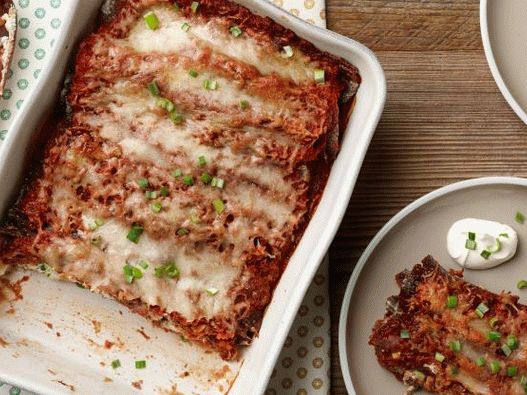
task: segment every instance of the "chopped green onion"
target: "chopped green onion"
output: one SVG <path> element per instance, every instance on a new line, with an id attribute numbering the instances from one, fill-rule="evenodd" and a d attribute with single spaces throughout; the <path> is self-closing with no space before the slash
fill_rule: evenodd
<path id="1" fill-rule="evenodd" d="M 144 229 L 142 226 L 138 225 L 133 225 L 127 235 L 127 239 L 137 244 L 142 233 L 143 233 Z"/>
<path id="2" fill-rule="evenodd" d="M 520 280 L 517 284 L 517 288 L 519 289 L 523 289 L 527 288 L 527 281 L 525 280 Z"/>
<path id="3" fill-rule="evenodd" d="M 284 46 L 282 49 L 282 56 L 286 58 L 290 58 L 294 56 L 294 52 L 292 47 L 290 46 Z"/>
<path id="4" fill-rule="evenodd" d="M 216 294 L 220 291 L 217 288 L 211 287 L 204 290 L 211 296 L 217 295 Z"/>
<path id="5" fill-rule="evenodd" d="M 182 24 L 181 29 L 186 32 L 190 31 L 191 25 L 186 22 Z"/>
<path id="6" fill-rule="evenodd" d="M 103 219 L 98 218 L 96 219 L 95 219 L 93 223 L 89 225 L 90 230 L 95 230 L 102 226 L 105 223 Z"/>
<path id="7" fill-rule="evenodd" d="M 425 374 L 417 370 L 414 370 L 413 373 L 416 378 L 421 381 L 423 381 L 425 378 L 426 377 Z"/>
<path id="8" fill-rule="evenodd" d="M 501 348 L 502 351 L 506 357 L 508 357 L 512 354 L 512 350 L 511 349 L 507 344 L 503 344 Z"/>
<path id="9" fill-rule="evenodd" d="M 190 70 L 189 71 L 189 75 L 194 78 L 198 77 L 198 75 L 199 75 L 197 71 L 193 69 L 192 69 Z"/>
<path id="10" fill-rule="evenodd" d="M 508 336 L 506 342 L 507 346 L 508 346 L 513 350 L 517 348 L 518 348 L 519 344 L 518 338 L 512 334 Z"/>
<path id="11" fill-rule="evenodd" d="M 508 238 L 509 238 L 509 237 L 508 233 L 502 233 L 498 235 L 500 236 L 498 237 Z"/>
<path id="12" fill-rule="evenodd" d="M 207 172 L 203 172 L 205 173 L 202 173 L 201 178 L 200 176 L 201 181 L 205 184 L 207 184 L 211 183 L 212 179 L 212 178 Z"/>
<path id="13" fill-rule="evenodd" d="M 185 176 L 183 178 L 184 185 L 185 184 L 189 186 L 192 186 L 194 182 L 193 179 L 193 177 L 189 175 Z"/>
<path id="14" fill-rule="evenodd" d="M 447 308 L 452 309 L 457 307 L 458 305 L 458 297 L 455 295 L 449 295 L 446 302 Z"/>
<path id="15" fill-rule="evenodd" d="M 489 311 L 489 307 L 483 303 L 480 303 L 477 307 L 475 311 L 479 318 L 483 318 L 485 314 Z"/>
<path id="16" fill-rule="evenodd" d="M 225 183 L 223 179 L 215 177 L 213 177 L 211 182 L 211 186 L 214 187 L 220 188 L 221 189 L 223 188 Z"/>
<path id="17" fill-rule="evenodd" d="M 157 192 L 155 191 L 145 191 L 145 198 L 150 200 L 158 198 L 157 197 Z"/>
<path id="18" fill-rule="evenodd" d="M 198 157 L 198 166 L 200 167 L 204 167 L 207 163 L 206 159 L 204 155 L 202 155 Z"/>
<path id="19" fill-rule="evenodd" d="M 450 349 L 455 352 L 460 352 L 462 347 L 461 342 L 456 340 L 457 341 L 451 341 L 449 344 Z"/>
<path id="20" fill-rule="evenodd" d="M 121 363 L 119 359 L 115 359 L 117 360 L 113 360 L 111 363 L 112 368 L 115 369 L 121 367 Z"/>
<path id="21" fill-rule="evenodd" d="M 148 269 L 149 265 L 148 261 L 144 260 L 141 259 L 138 263 L 139 266 L 144 270 Z"/>
<path id="22" fill-rule="evenodd" d="M 499 332 L 495 331 L 489 331 L 487 335 L 488 339 L 491 341 L 499 341 L 501 338 L 501 334 Z"/>
<path id="23" fill-rule="evenodd" d="M 249 101 L 245 100 L 241 100 L 240 103 L 240 108 L 241 110 L 245 110 L 249 108 L 250 104 Z"/>
<path id="24" fill-rule="evenodd" d="M 410 339 L 410 331 L 405 329 L 402 329 L 400 332 L 400 338 L 403 339 Z"/>
<path id="25" fill-rule="evenodd" d="M 317 83 L 324 83 L 325 81 L 325 71 L 320 69 L 316 69 L 315 71 L 314 69 L 314 78 Z"/>
<path id="26" fill-rule="evenodd" d="M 525 220 L 525 216 L 520 212 L 517 212 L 515 216 L 515 221 L 520 224 L 523 224 Z"/>
<path id="27" fill-rule="evenodd" d="M 102 236 L 100 235 L 97 236 L 90 239 L 90 244 L 96 247 L 100 247 L 102 243 Z"/>
<path id="28" fill-rule="evenodd" d="M 164 186 L 163 185 L 160 189 L 160 196 L 164 197 L 168 197 L 169 195 L 169 191 L 168 187 Z"/>
<path id="29" fill-rule="evenodd" d="M 123 272 L 127 283 L 132 284 L 135 279 L 139 279 L 142 278 L 143 274 L 141 270 L 139 268 L 126 264 L 123 268 Z"/>
<path id="30" fill-rule="evenodd" d="M 140 188 L 144 189 L 148 188 L 149 184 L 149 183 L 148 179 L 144 178 L 139 180 L 138 179 L 137 184 L 138 184 Z"/>
<path id="31" fill-rule="evenodd" d="M 501 243 L 497 237 L 496 240 L 495 238 L 496 244 L 493 246 L 491 246 L 487 247 L 488 251 L 490 251 L 492 253 L 499 252 L 501 249 L 502 248 Z"/>
<path id="32" fill-rule="evenodd" d="M 154 30 L 158 29 L 159 25 L 159 20 L 156 15 L 152 10 L 144 15 L 144 19 L 149 29 Z"/>
<path id="33" fill-rule="evenodd" d="M 468 239 L 472 241 L 475 241 L 476 234 L 473 232 L 468 232 Z"/>
<path id="34" fill-rule="evenodd" d="M 475 364 L 479 367 L 483 367 L 484 366 L 486 362 L 484 357 L 480 357 L 475 360 Z"/>
<path id="35" fill-rule="evenodd" d="M 200 4 L 198 3 L 200 2 L 194 1 L 193 1 L 191 5 L 191 10 L 195 13 L 196 13 L 198 9 Z"/>
<path id="36" fill-rule="evenodd" d="M 157 202 L 151 204 L 151 209 L 154 213 L 158 213 L 161 212 L 162 208 L 162 207 L 161 203 Z"/>
<path id="37" fill-rule="evenodd" d="M 453 375 L 457 375 L 459 372 L 459 367 L 457 366 L 451 366 L 450 369 L 450 373 Z"/>
<path id="38" fill-rule="evenodd" d="M 167 263 L 159 267 L 155 268 L 155 276 L 159 278 L 167 277 L 171 278 L 175 278 L 179 276 L 179 270 L 174 262 L 167 262 Z"/>
<path id="39" fill-rule="evenodd" d="M 189 230 L 185 228 L 179 228 L 176 233 L 180 236 L 184 236 L 189 234 Z"/>
<path id="40" fill-rule="evenodd" d="M 220 215 L 224 212 L 225 206 L 224 202 L 220 199 L 215 199 L 212 203 L 215 209 L 217 214 Z"/>
<path id="41" fill-rule="evenodd" d="M 243 34 L 242 30 L 237 26 L 232 26 L 229 30 L 232 35 L 233 36 L 237 38 Z"/>
<path id="42" fill-rule="evenodd" d="M 480 255 L 485 259 L 488 259 L 490 257 L 491 253 L 491 252 L 487 250 L 483 250 Z"/>
<path id="43" fill-rule="evenodd" d="M 135 368 L 138 369 L 142 369 L 146 368 L 146 361 L 144 360 L 137 360 L 139 361 L 135 361 Z"/>
<path id="44" fill-rule="evenodd" d="M 466 241 L 465 248 L 469 250 L 476 250 L 477 246 L 477 243 L 475 241 L 468 239 Z"/>
<path id="45" fill-rule="evenodd" d="M 509 366 L 507 369 L 507 376 L 510 377 L 515 377 L 517 375 L 518 371 L 518 367 L 516 366 Z"/>
<path id="46" fill-rule="evenodd" d="M 500 372 L 501 368 L 501 365 L 499 361 L 492 361 L 490 364 L 490 369 L 492 374 L 496 374 Z"/>
<path id="47" fill-rule="evenodd" d="M 489 320 L 489 324 L 491 328 L 494 328 L 497 324 L 499 320 L 497 317 L 493 317 Z"/>
<path id="48" fill-rule="evenodd" d="M 175 125 L 180 124 L 184 121 L 184 117 L 176 111 L 173 111 L 169 113 L 169 117 L 173 122 Z"/>
<path id="49" fill-rule="evenodd" d="M 203 87 L 208 90 L 217 90 L 218 86 L 218 85 L 217 81 L 213 80 L 205 80 L 203 84 Z"/>
<path id="50" fill-rule="evenodd" d="M 435 355 L 435 360 L 439 362 L 443 362 L 445 360 L 445 356 L 442 354 L 438 352 L 436 352 Z"/>
<path id="51" fill-rule="evenodd" d="M 153 96 L 158 96 L 160 95 L 160 91 L 158 86 L 156 82 L 157 81 L 153 81 L 148 84 L 148 89 Z"/>
<path id="52" fill-rule="evenodd" d="M 527 386 L 527 376 L 523 375 L 522 375 L 520 379 L 520 384 L 523 386 Z"/>
<path id="53" fill-rule="evenodd" d="M 182 175 L 183 174 L 181 169 L 176 169 L 172 174 L 173 177 L 178 178 L 176 177 L 181 177 Z"/>

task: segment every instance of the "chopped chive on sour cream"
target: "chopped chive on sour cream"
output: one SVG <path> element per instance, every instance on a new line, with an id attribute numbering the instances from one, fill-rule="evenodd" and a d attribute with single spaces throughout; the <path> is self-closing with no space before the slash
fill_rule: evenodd
<path id="1" fill-rule="evenodd" d="M 236 26 L 231 26 L 229 30 L 232 36 L 236 38 L 241 36 L 243 33 L 243 32 L 240 27 Z"/>
<path id="2" fill-rule="evenodd" d="M 149 29 L 154 30 L 158 29 L 159 27 L 159 20 L 156 14 L 152 11 L 150 11 L 144 15 L 144 20 Z"/>

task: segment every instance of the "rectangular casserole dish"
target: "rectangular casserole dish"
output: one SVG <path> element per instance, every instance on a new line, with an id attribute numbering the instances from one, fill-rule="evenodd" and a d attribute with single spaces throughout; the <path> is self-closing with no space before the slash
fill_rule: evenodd
<path id="1" fill-rule="evenodd" d="M 41 393 L 55 393 L 73 388 L 82 393 L 88 388 L 93 392 L 132 392 L 131 382 L 149 392 L 171 389 L 180 392 L 225 392 L 235 378 L 231 393 L 262 393 L 286 335 L 305 292 L 342 218 L 365 153 L 383 107 L 385 96 L 384 76 L 378 62 L 368 50 L 356 43 L 302 22 L 269 4 L 252 1 L 239 1 L 256 12 L 271 17 L 321 48 L 344 58 L 359 68 L 363 81 L 358 93 L 355 110 L 343 136 L 341 152 L 334 164 L 321 202 L 277 287 L 261 328 L 259 338 L 244 352 L 241 362 L 227 363 L 184 342 L 177 341 L 111 302 L 77 289 L 69 284 L 51 283 L 34 275 L 24 287 L 25 300 L 14 303 L 16 314 L 2 314 L 0 334 L 7 344 L 0 352 L 19 355 L 10 366 L 0 372 L 1 378 Z M 42 125 L 46 110 L 53 104 L 63 75 L 65 63 L 75 38 L 89 28 L 89 20 L 95 15 L 100 4 L 80 2 L 71 3 L 71 14 L 56 52 L 33 97 L 29 99 L 22 114 L 17 119 L 0 153 L 1 174 L 5 187 L 0 198 L 0 208 L 3 212 L 15 191 L 23 163 L 17 159 L 22 157 L 33 132 Z M 108 367 L 110 361 L 125 354 L 132 360 L 151 357 L 152 362 L 146 375 L 124 366 L 117 374 Z M 39 365 L 29 377 L 23 377 L 23 366 L 31 362 L 37 352 L 41 353 Z M 138 336 L 136 328 L 143 324 L 150 335 Z M 62 325 L 66 331 L 47 333 Z M 105 342 L 118 339 L 116 346 Z M 123 317 L 112 319 L 121 312 Z M 143 337 L 153 337 L 149 342 Z"/>

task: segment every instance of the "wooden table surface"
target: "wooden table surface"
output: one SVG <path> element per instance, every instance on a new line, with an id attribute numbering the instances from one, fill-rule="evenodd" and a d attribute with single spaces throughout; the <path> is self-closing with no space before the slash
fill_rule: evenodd
<path id="1" fill-rule="evenodd" d="M 437 188 L 461 180 L 484 176 L 502 175 L 527 177 L 527 128 L 509 107 L 497 88 L 487 65 L 480 36 L 479 0 L 327 0 L 328 27 L 337 32 L 356 39 L 375 51 L 384 68 L 388 84 L 388 97 L 384 113 L 370 147 L 344 220 L 330 250 L 332 325 L 332 394 L 346 394 L 338 357 L 338 319 L 345 288 L 355 264 L 364 249 L 376 232 L 397 212 L 412 201 Z"/>

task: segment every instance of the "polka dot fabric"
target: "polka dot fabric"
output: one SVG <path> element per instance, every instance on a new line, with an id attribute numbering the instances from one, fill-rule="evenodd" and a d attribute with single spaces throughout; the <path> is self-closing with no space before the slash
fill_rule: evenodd
<path id="1" fill-rule="evenodd" d="M 327 257 L 316 275 L 301 306 L 274 370 L 265 395 L 287 395 L 328 394 L 330 389 L 330 329 L 328 283 L 328 262 Z M 23 104 L 23 100 L 31 93 L 52 49 L 61 27 L 64 3 L 71 0 L 14 0 L 18 13 L 18 26 L 16 47 L 8 80 L 0 101 L 0 144 L 4 138 L 14 117 Z M 324 0 L 272 0 L 275 4 L 313 24 L 325 27 L 325 8 Z M 28 392 L 0 382 L 0 395 L 33 395 Z"/>

